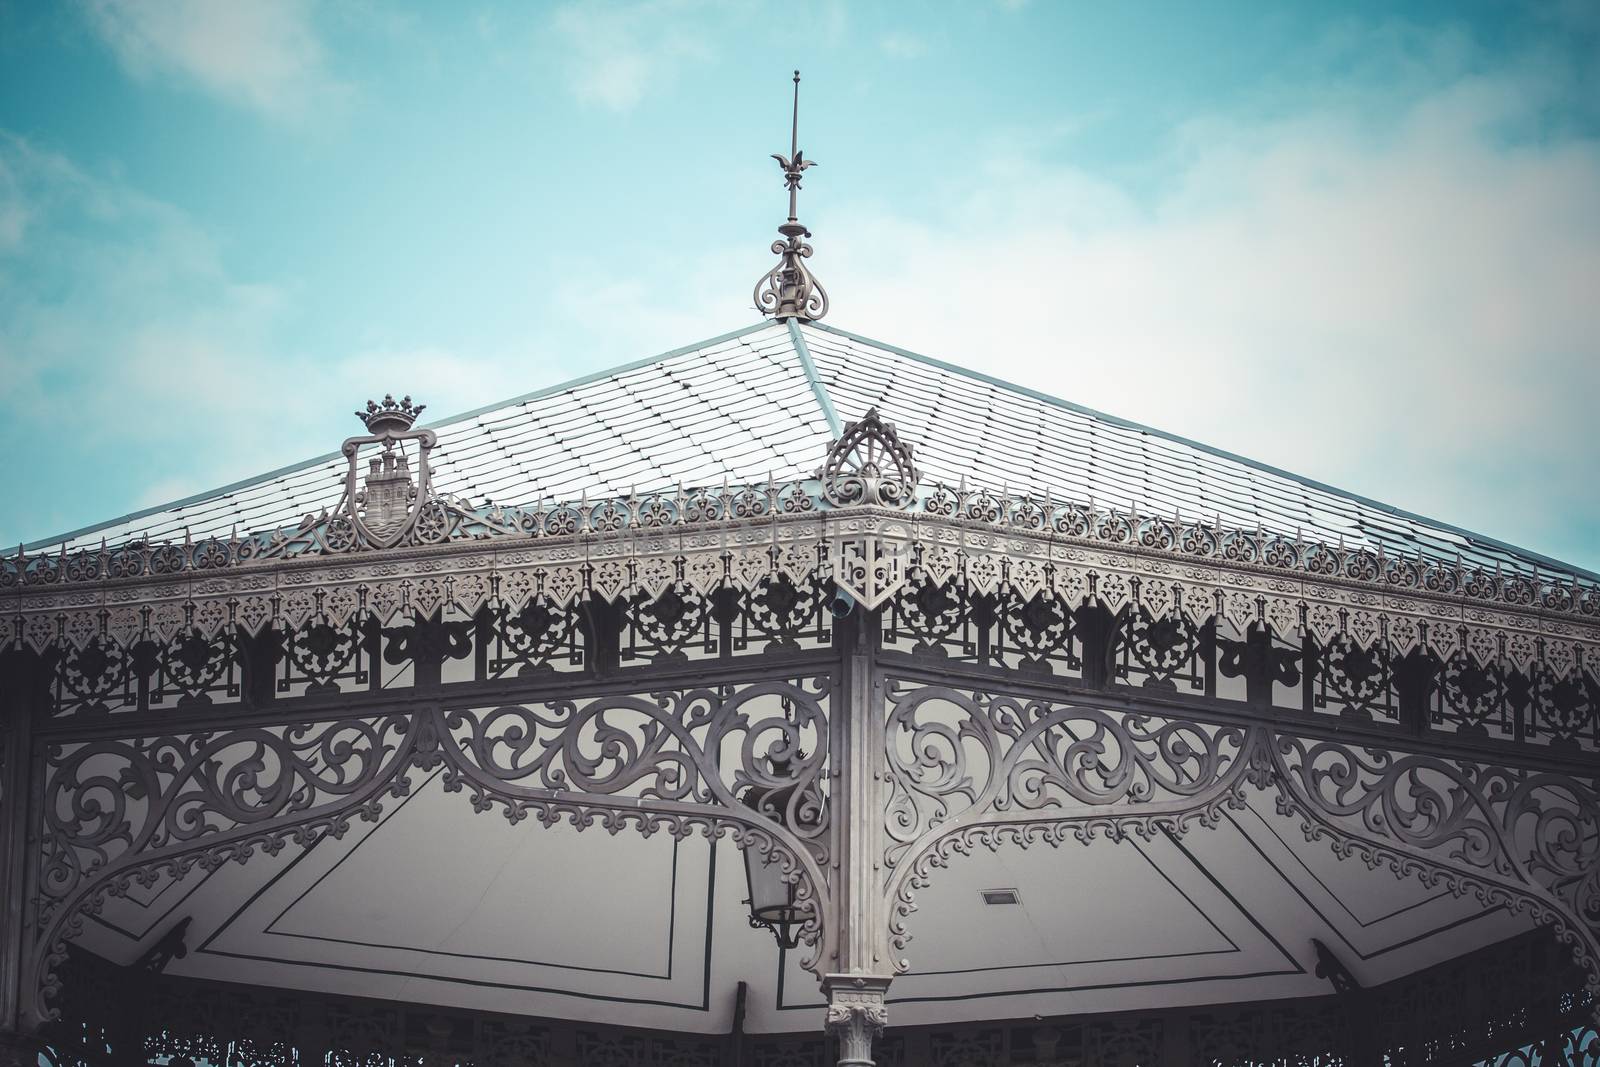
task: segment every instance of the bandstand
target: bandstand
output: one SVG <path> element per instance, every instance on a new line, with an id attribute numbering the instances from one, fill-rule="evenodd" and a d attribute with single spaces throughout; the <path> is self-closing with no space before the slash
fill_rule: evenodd
<path id="1" fill-rule="evenodd" d="M 339 453 L 21 550 L 0 565 L 0 709 L 3 713 L 0 1022 L 8 1062 L 239 1067 L 722 1067 L 1593 1063 L 1600 978 L 1599 585 L 1595 574 L 832 326 L 793 196 L 808 162 L 793 144 L 782 165 L 791 199 L 752 327 L 426 427 L 410 397 L 368 403 Z"/>

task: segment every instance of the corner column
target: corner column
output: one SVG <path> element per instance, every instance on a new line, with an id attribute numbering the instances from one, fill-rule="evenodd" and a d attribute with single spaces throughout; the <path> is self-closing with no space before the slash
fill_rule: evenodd
<path id="1" fill-rule="evenodd" d="M 39 657 L 24 649 L 0 650 L 0 1067 L 36 1063 L 39 1045 L 24 1031 L 23 1001 L 27 911 L 28 843 L 34 755 L 32 729 L 43 669 Z"/>
<path id="2" fill-rule="evenodd" d="M 893 975 L 882 883 L 884 802 L 883 697 L 874 659 L 879 639 L 879 615 L 858 604 L 837 624 L 842 656 L 842 705 L 833 717 L 834 799 L 838 814 L 833 902 L 837 957 L 822 986 L 828 1001 L 826 1028 L 840 1041 L 839 1067 L 874 1067 L 874 1042 L 887 1023 L 885 995 Z"/>

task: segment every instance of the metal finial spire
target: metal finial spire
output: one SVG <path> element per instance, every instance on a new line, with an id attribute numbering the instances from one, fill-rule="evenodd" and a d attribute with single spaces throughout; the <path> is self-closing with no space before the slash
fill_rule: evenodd
<path id="1" fill-rule="evenodd" d="M 784 239 L 773 243 L 770 250 L 781 259 L 756 285 L 754 296 L 757 309 L 779 320 L 794 319 L 813 321 L 824 316 L 829 308 L 826 292 L 805 265 L 804 260 L 812 255 L 812 247 L 801 239 L 810 237 L 812 233 L 797 219 L 797 197 L 803 171 L 817 163 L 804 157 L 798 146 L 798 97 L 800 73 L 797 69 L 794 73 L 794 95 L 791 130 L 791 152 L 789 156 L 773 154 L 783 171 L 789 195 L 789 211 L 787 221 L 778 228 Z"/>
<path id="2" fill-rule="evenodd" d="M 791 151 L 788 157 L 777 154 L 772 156 L 784 170 L 786 183 L 790 195 L 788 221 L 792 223 L 796 222 L 797 202 L 797 192 L 800 187 L 802 170 L 815 165 L 814 161 L 804 160 L 798 146 L 798 97 L 800 73 L 797 69 L 794 73 L 794 87 L 791 132 Z"/>

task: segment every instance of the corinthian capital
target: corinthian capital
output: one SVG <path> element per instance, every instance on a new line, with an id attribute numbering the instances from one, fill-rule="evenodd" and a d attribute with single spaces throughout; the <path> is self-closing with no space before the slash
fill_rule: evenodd
<path id="1" fill-rule="evenodd" d="M 838 1037 L 840 1050 L 839 1067 L 874 1067 L 873 1048 L 875 1040 L 887 1025 L 886 992 L 891 980 L 889 976 L 857 974 L 831 974 L 824 981 L 824 991 L 828 998 L 826 1029 Z"/>

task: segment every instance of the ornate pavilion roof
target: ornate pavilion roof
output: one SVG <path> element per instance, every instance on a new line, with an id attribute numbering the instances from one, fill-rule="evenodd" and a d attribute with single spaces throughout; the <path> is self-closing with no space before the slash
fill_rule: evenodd
<path id="1" fill-rule="evenodd" d="M 1244 1063 L 1251 1056 L 1433 1063 L 1574 1027 L 1600 996 L 1594 753 L 1600 744 L 1600 576 L 1195 443 L 830 327 L 794 197 L 807 167 L 792 126 L 787 217 L 753 302 L 774 321 L 419 428 L 410 398 L 369 404 L 340 452 L 31 546 L 0 564 L 0 689 L 30 763 L 7 764 L 8 782 L 42 783 L 0 836 L 42 847 L 24 876 L 23 1018 L 43 1025 L 57 1001 L 93 1005 L 77 1035 L 137 1035 L 171 1058 L 410 1060 L 426 1032 L 429 1060 L 591 1063 L 821 1063 L 822 1044 L 788 1040 L 822 1013 L 846 1063 L 1006 1062 Z M 133 993 L 104 994 L 73 970 L 95 956 Z M 778 870 L 777 905 L 757 907 L 757 868 Z"/>
<path id="2" fill-rule="evenodd" d="M 430 424 L 439 436 L 432 458 L 434 489 L 472 505 L 532 506 L 628 494 L 789 481 L 811 477 L 839 428 L 875 407 L 914 446 L 924 485 L 969 486 L 1155 515 L 1368 550 L 1521 573 L 1597 579 L 1594 573 L 1175 436 L 826 325 L 769 320 L 726 335 Z M 28 545 L 29 551 L 208 538 L 289 529 L 340 500 L 347 463 L 335 452 L 238 483 Z"/>

